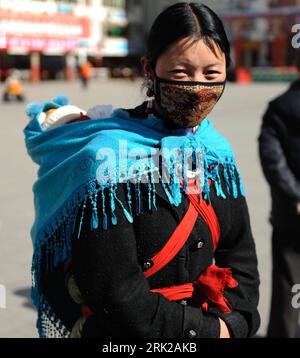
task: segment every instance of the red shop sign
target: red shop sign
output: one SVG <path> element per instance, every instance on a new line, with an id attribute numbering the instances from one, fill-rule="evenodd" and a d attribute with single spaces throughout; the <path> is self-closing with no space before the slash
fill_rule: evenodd
<path id="1" fill-rule="evenodd" d="M 88 18 L 75 16 L 71 14 L 62 14 L 58 13 L 54 15 L 46 14 L 17 13 L 10 11 L 0 11 L 0 37 L 9 36 L 15 36 L 29 39 L 30 38 L 47 39 L 45 38 L 56 39 L 77 39 L 88 38 L 90 35 L 90 27 Z"/>

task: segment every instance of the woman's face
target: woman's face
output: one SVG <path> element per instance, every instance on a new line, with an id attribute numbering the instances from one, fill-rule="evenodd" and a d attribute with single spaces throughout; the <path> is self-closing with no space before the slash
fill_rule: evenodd
<path id="1" fill-rule="evenodd" d="M 207 46 L 203 40 L 196 41 L 190 38 L 186 38 L 180 40 L 174 44 L 164 53 L 158 58 L 155 71 L 157 76 L 163 79 L 171 80 L 184 81 L 209 82 L 222 82 L 226 80 L 226 60 L 225 55 L 217 45 L 212 41 L 214 51 Z"/>

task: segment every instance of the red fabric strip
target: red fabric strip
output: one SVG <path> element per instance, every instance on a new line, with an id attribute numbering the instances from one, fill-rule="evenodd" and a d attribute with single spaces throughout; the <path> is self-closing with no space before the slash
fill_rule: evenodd
<path id="1" fill-rule="evenodd" d="M 211 204 L 207 204 L 203 198 L 199 203 L 199 197 L 200 196 L 191 194 L 193 195 L 188 194 L 187 196 L 197 211 L 201 216 L 207 224 L 211 232 L 214 249 L 214 251 L 216 250 L 220 237 L 221 234 L 220 229 L 219 222 L 214 210 Z"/>
<path id="2" fill-rule="evenodd" d="M 174 286 L 166 288 L 156 289 L 151 290 L 151 292 L 155 293 L 159 293 L 161 294 L 166 298 L 172 301 L 182 300 L 183 299 L 190 298 L 193 296 L 194 288 L 192 283 L 187 283 L 189 284 L 178 285 L 180 286 Z"/>
<path id="3" fill-rule="evenodd" d="M 161 294 L 170 301 L 175 301 L 194 297 L 196 305 L 204 311 L 207 311 L 209 306 L 209 302 L 213 302 L 220 311 L 226 313 L 230 313 L 232 310 L 230 303 L 224 295 L 224 290 L 227 288 L 233 288 L 237 287 L 238 283 L 232 276 L 231 269 L 227 268 L 220 268 L 215 265 L 211 265 L 204 271 L 194 283 L 192 283 L 164 288 L 151 290 L 151 292 Z"/>
<path id="4" fill-rule="evenodd" d="M 198 214 L 194 206 L 191 203 L 186 214 L 162 250 L 152 258 L 153 263 L 154 265 L 148 270 L 144 273 L 145 277 L 149 278 L 165 266 L 174 258 L 184 245 L 191 233 L 197 220 Z"/>
<path id="5" fill-rule="evenodd" d="M 209 227 L 211 234 L 213 243 L 214 251 L 216 250 L 220 236 L 220 228 L 218 220 L 212 205 L 207 204 L 204 199 L 200 200 L 200 194 L 186 194 L 190 201 L 190 205 L 188 210 L 184 217 L 162 250 L 152 258 L 153 266 L 144 273 L 145 277 L 149 278 L 164 267 L 177 255 L 188 239 L 195 225 L 199 213 Z M 189 192 L 194 192 L 192 185 L 189 188 Z"/>
<path id="6" fill-rule="evenodd" d="M 232 277 L 231 269 L 227 268 L 220 268 L 215 265 L 211 265 L 202 273 L 194 283 L 189 283 L 181 285 L 151 290 L 151 292 L 161 294 L 171 301 L 175 301 L 194 297 L 195 302 L 203 311 L 207 311 L 209 306 L 209 302 L 213 302 L 222 312 L 227 313 L 231 312 L 231 308 L 230 304 L 224 295 L 225 288 L 233 288 L 238 285 L 237 281 Z M 196 190 L 193 183 L 189 183 L 188 193 L 186 194 L 190 201 L 190 206 L 188 211 L 183 219 L 163 249 L 157 254 L 152 259 L 154 265 L 144 273 L 146 277 L 149 277 L 161 269 L 171 261 L 185 244 L 189 237 L 195 225 L 198 215 L 200 215 L 209 227 L 212 237 L 214 252 L 217 248 L 221 233 L 218 219 L 211 204 L 207 204 L 205 200 L 201 198 L 199 194 Z"/>

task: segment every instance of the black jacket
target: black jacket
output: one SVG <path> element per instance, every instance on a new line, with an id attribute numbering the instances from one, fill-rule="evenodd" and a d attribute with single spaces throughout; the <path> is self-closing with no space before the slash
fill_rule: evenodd
<path id="1" fill-rule="evenodd" d="M 272 202 L 272 222 L 274 226 L 280 229 L 292 228 L 300 233 L 300 216 L 296 214 L 296 204 L 300 202 L 300 80 L 292 84 L 289 90 L 285 93 L 271 102 L 263 118 L 263 122 L 259 139 L 259 149 L 262 167 L 266 178 L 271 188 Z"/>
<path id="2" fill-rule="evenodd" d="M 120 207 L 117 208 L 118 225 L 109 227 L 106 232 L 101 229 L 90 231 L 91 206 L 87 208 L 79 240 L 75 239 L 73 247 L 72 268 L 75 278 L 86 303 L 95 314 L 84 324 L 84 337 L 119 338 L 139 337 L 148 338 L 178 338 L 191 337 L 196 333 L 196 337 L 203 338 L 219 337 L 220 332 L 218 316 L 222 317 L 230 329 L 233 337 L 252 337 L 259 327 L 260 319 L 257 309 L 259 295 L 258 291 L 259 281 L 255 248 L 250 227 L 247 205 L 244 197 L 223 199 L 218 198 L 212 188 L 211 200 L 219 220 L 221 229 L 221 238 L 214 258 L 210 231 L 202 218 L 198 218 L 196 225 L 186 244 L 175 258 L 164 268 L 149 279 L 144 278 L 143 264 L 161 250 L 188 209 L 189 202 L 186 196 L 179 208 L 171 207 L 161 185 L 157 184 L 157 211 L 148 211 L 148 188 L 142 185 L 142 212 L 131 225 L 125 218 Z M 190 302 L 170 302 L 159 294 L 149 292 L 150 289 L 172 286 L 192 282 L 209 266 L 213 263 L 214 259 L 219 267 L 232 267 L 233 276 L 239 283 L 237 288 L 228 290 L 225 294 L 234 308 L 231 314 L 223 314 L 215 308 L 211 308 L 209 313 L 204 313 L 198 308 L 192 306 Z M 70 312 L 64 308 L 60 315 L 65 323 L 69 320 L 70 329 L 73 323 Z M 57 305 L 58 312 L 59 305 L 50 288 L 48 299 L 53 306 Z M 119 185 L 118 197 L 125 202 L 125 185 Z M 200 239 L 205 245 L 197 245 Z M 101 213 L 101 203 L 97 212 Z M 56 286 L 58 280 L 54 278 Z"/>

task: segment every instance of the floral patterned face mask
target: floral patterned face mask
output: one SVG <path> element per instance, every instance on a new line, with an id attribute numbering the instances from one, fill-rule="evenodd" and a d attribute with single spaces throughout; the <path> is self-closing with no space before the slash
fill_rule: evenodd
<path id="1" fill-rule="evenodd" d="M 225 89 L 226 81 L 222 82 L 190 82 L 182 81 L 166 80 L 156 77 L 154 87 L 155 99 L 165 113 L 167 119 L 180 128 L 193 128 L 197 126 L 207 117 L 221 97 Z"/>

